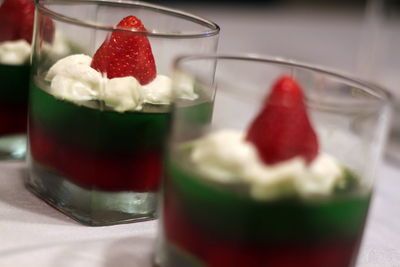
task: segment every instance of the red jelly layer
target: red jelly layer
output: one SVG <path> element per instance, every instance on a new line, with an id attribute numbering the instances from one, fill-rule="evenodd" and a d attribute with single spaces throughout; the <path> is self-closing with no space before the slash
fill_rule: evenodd
<path id="1" fill-rule="evenodd" d="M 27 105 L 22 106 L 18 105 L 8 106 L 9 105 L 4 105 L 0 103 L 0 135 L 9 135 L 13 134 L 26 133 L 27 125 Z"/>
<path id="2" fill-rule="evenodd" d="M 30 65 L 8 65 L 0 64 L 0 78 L 1 82 L 0 89 L 0 135 L 6 135 L 26 133 L 27 123 L 28 90 L 29 86 L 29 77 Z"/>
<path id="3" fill-rule="evenodd" d="M 312 242 L 306 241 L 302 243 L 288 241 L 284 244 L 279 244 L 269 243 L 267 239 L 263 244 L 239 243 L 221 239 L 208 233 L 186 219 L 170 206 L 165 206 L 164 213 L 164 229 L 167 241 L 186 253 L 190 254 L 206 265 L 212 267 L 221 267 L 225 266 L 236 267 L 260 267 L 264 266 L 269 267 L 347 267 L 351 265 L 355 251 L 357 251 L 359 244 L 359 238 L 349 239 L 325 240 L 317 242 Z"/>
<path id="4" fill-rule="evenodd" d="M 31 126 L 29 130 L 30 152 L 34 161 L 50 168 L 69 179 L 75 183 L 89 189 L 95 189 L 107 191 L 128 191 L 141 192 L 156 191 L 160 182 L 161 172 L 161 150 L 154 150 L 142 151 L 136 154 L 125 155 L 97 153 L 90 152 L 58 141 L 53 137 Z"/>

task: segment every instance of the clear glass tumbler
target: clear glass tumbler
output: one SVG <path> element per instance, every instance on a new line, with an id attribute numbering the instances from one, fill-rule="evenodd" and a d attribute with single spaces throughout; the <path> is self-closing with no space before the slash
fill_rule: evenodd
<path id="1" fill-rule="evenodd" d="M 193 119 L 193 114 L 201 115 L 185 108 L 185 103 L 177 98 L 173 110 L 173 119 L 166 163 L 166 176 L 164 180 L 159 237 L 155 261 L 158 266 L 263 266 L 286 267 L 302 266 L 313 267 L 354 266 L 366 219 L 374 184 L 375 170 L 380 160 L 390 117 L 390 105 L 386 91 L 377 86 L 322 68 L 283 59 L 258 56 L 200 56 L 179 57 L 174 66 L 178 77 L 187 76 L 192 79 L 200 91 L 211 92 L 216 88 L 216 93 L 211 122 Z M 216 65 L 215 80 L 209 78 L 210 66 Z M 180 78 L 173 81 L 173 87 L 180 88 Z"/>
<path id="2" fill-rule="evenodd" d="M 212 22 L 183 12 L 155 5 L 130 1 L 84 1 L 40 0 L 37 4 L 36 29 L 34 39 L 30 92 L 29 125 L 29 177 L 26 182 L 28 189 L 50 204 L 83 224 L 94 225 L 107 225 L 154 218 L 157 192 L 162 176 L 162 156 L 170 122 L 171 83 L 168 71 L 174 57 L 181 53 L 206 52 L 215 52 L 220 28 Z M 181 98 L 194 106 L 197 102 L 197 96 L 189 80 L 181 91 Z M 55 30 L 49 31 L 46 22 L 51 19 Z M 53 35 L 54 43 L 44 42 L 48 35 Z"/>

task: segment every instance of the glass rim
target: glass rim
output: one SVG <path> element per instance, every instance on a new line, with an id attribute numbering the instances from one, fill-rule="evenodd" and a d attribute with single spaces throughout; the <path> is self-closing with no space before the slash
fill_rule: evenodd
<path id="1" fill-rule="evenodd" d="M 228 60 L 249 61 L 264 63 L 270 63 L 276 65 L 284 66 L 321 73 L 347 82 L 357 87 L 375 98 L 374 100 L 385 105 L 391 105 L 393 102 L 393 95 L 386 88 L 373 82 L 367 81 L 356 77 L 350 74 L 342 72 L 336 69 L 323 66 L 322 65 L 307 63 L 283 57 L 248 53 L 244 53 L 242 54 L 205 54 L 179 55 L 173 62 L 173 70 L 183 71 L 182 67 L 180 67 L 180 64 L 186 61 L 211 59 L 216 60 Z M 360 103 L 361 107 L 366 103 Z M 355 105 L 353 108 L 357 108 Z"/>
<path id="2" fill-rule="evenodd" d="M 116 1 L 110 0 L 63 0 L 55 1 L 35 0 L 36 8 L 43 14 L 57 20 L 80 26 L 113 32 L 130 33 L 152 37 L 183 38 L 198 38 L 215 36 L 219 34 L 220 28 L 217 24 L 209 20 L 187 12 L 163 6 L 139 1 L 121 0 Z M 117 6 L 124 6 L 139 7 L 176 17 L 181 18 L 206 27 L 209 29 L 198 33 L 185 33 L 163 32 L 148 32 L 123 29 L 119 29 L 115 26 L 101 24 L 64 15 L 49 9 L 45 6 L 46 3 L 51 4 L 61 3 L 68 4 L 74 4 L 73 2 L 82 4 L 82 3 L 106 5 Z"/>

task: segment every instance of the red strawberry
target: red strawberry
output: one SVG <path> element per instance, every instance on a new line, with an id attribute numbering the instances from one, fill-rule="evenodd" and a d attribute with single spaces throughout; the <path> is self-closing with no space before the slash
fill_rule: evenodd
<path id="1" fill-rule="evenodd" d="M 317 137 L 312 127 L 307 114 L 307 109 L 304 102 L 302 90 L 298 84 L 291 77 L 283 76 L 276 82 L 261 111 L 252 123 L 248 131 L 246 139 L 255 145 L 262 160 L 267 164 L 273 164 L 299 156 L 302 157 L 309 163 L 318 155 L 318 144 Z"/>
<path id="2" fill-rule="evenodd" d="M 35 7 L 33 1 L 25 0 L 5 0 L 0 8 L 0 41 L 10 41 L 20 39 L 24 39 L 31 44 L 32 39 L 34 19 L 34 15 Z M 53 38 L 54 34 L 54 23 L 48 18 L 44 18 L 41 22 L 43 31 L 42 35 L 44 40 L 51 42 Z"/>
<path id="3" fill-rule="evenodd" d="M 96 52 L 91 63 L 91 67 L 102 73 L 106 73 L 108 78 L 132 76 L 136 78 L 142 85 L 146 84 L 153 80 L 156 76 L 156 67 L 149 40 L 146 36 L 117 32 L 113 32 L 110 37 L 105 40 L 101 46 Z M 123 29 L 135 30 L 141 32 L 147 32 L 141 21 L 137 18 L 133 16 L 128 16 L 121 21 L 116 28 Z"/>
<path id="4" fill-rule="evenodd" d="M 33 32 L 34 16 L 34 8 L 32 5 L 31 7 L 27 7 L 23 10 L 24 14 L 22 17 L 19 32 L 20 39 L 25 39 L 27 42 L 32 43 Z M 55 29 L 54 24 L 52 20 L 46 17 L 40 17 L 40 27 L 41 31 L 40 35 L 43 39 L 44 40 L 50 43 L 53 41 Z"/>
<path id="5" fill-rule="evenodd" d="M 0 42 L 6 41 L 10 41 L 18 39 L 19 25 L 19 17 L 18 15 L 20 7 L 19 8 L 20 0 L 4 0 L 0 7 Z"/>
<path id="6" fill-rule="evenodd" d="M 23 5 L 21 5 L 21 9 L 19 11 L 20 18 L 19 33 L 19 38 L 24 39 L 31 44 L 33 32 L 34 16 L 34 12 L 35 8 L 33 2 L 27 1 L 23 1 L 26 3 Z"/>

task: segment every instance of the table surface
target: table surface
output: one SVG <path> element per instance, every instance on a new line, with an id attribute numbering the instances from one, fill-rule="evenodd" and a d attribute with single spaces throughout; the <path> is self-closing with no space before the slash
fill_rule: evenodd
<path id="1" fill-rule="evenodd" d="M 23 178 L 26 174 L 26 165 L 22 162 L 2 162 L 0 166 L 0 267 L 17 266 L 68 266 L 102 267 L 149 266 L 156 235 L 157 221 L 152 221 L 103 227 L 89 227 L 80 225 L 38 199 L 26 190 L 23 185 Z M 233 10 L 192 7 L 186 9 L 216 21 L 221 27 L 220 52 L 253 52 L 287 56 L 341 68 L 350 71 L 354 70 L 354 54 L 357 50 L 355 43 L 361 39 L 359 32 L 362 27 L 362 13 L 343 12 L 339 13 L 311 13 L 307 10 L 294 11 L 286 9 L 278 10 L 266 7 L 261 10 Z M 400 187 L 400 167 L 385 160 L 380 169 L 378 183 L 373 200 L 359 261 L 359 266 L 368 267 L 400 267 L 400 196 L 398 192 Z M 326 53 L 330 49 L 341 56 L 332 56 L 336 53 Z M 238 43 L 238 31 L 242 34 Z"/>

